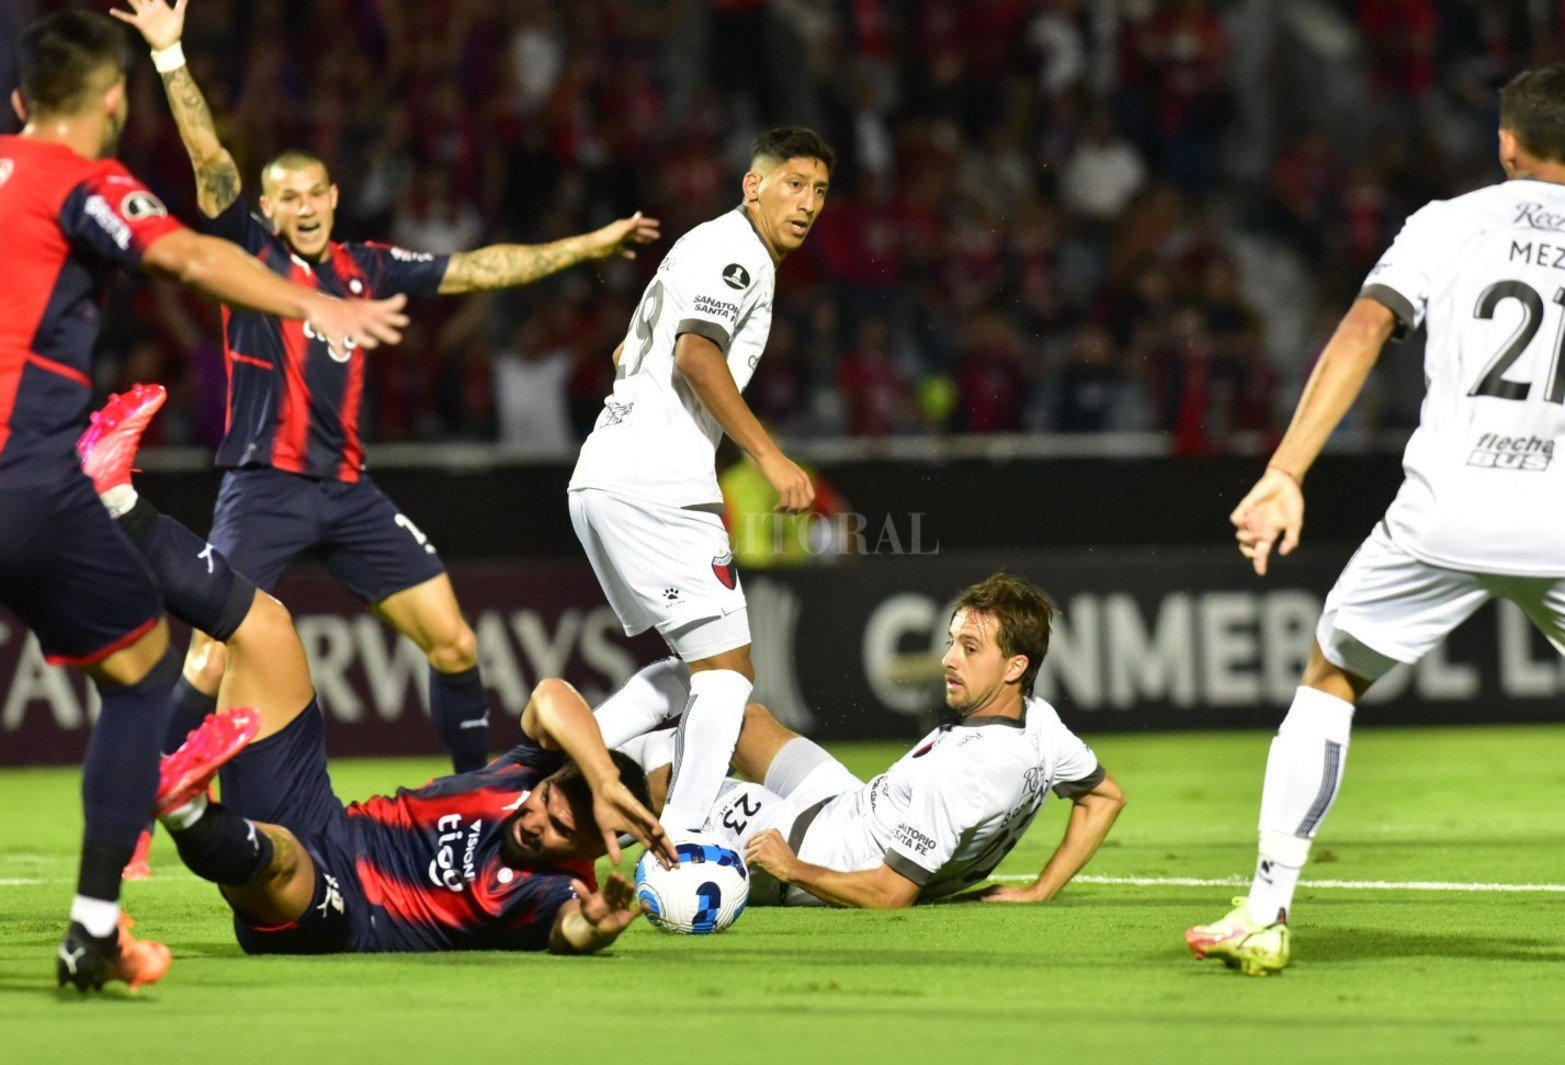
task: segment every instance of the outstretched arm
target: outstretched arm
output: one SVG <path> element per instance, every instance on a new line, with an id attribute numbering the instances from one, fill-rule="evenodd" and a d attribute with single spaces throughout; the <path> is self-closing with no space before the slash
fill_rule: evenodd
<path id="1" fill-rule="evenodd" d="M 920 886 L 885 864 L 872 869 L 844 872 L 801 861 L 777 829 L 769 829 L 750 840 L 746 849 L 746 863 L 762 868 L 784 883 L 798 886 L 830 904 L 846 908 L 895 909 L 911 906 L 916 900 Z"/>
<path id="2" fill-rule="evenodd" d="M 181 61 L 170 69 L 160 69 L 176 58 L 159 60 L 160 73 L 176 124 L 195 171 L 198 207 L 209 218 L 216 218 L 238 198 L 241 188 L 241 178 L 233 157 L 218 139 L 212 115 L 186 64 Z M 154 52 L 163 53 L 180 44 L 188 0 L 176 0 L 172 7 L 161 0 L 125 0 L 131 11 L 111 10 L 113 16 L 137 28 Z"/>
<path id="3" fill-rule="evenodd" d="M 499 244 L 452 255 L 438 290 L 443 295 L 517 287 L 533 283 L 585 261 L 612 257 L 635 258 L 635 247 L 659 239 L 659 221 L 637 214 L 614 222 L 595 231 L 540 245 Z"/>
<path id="4" fill-rule="evenodd" d="M 982 898 L 990 902 L 1031 902 L 1049 900 L 1084 867 L 1104 840 L 1125 804 L 1126 797 L 1111 776 L 1106 776 L 1093 790 L 1073 798 L 1073 806 L 1063 839 L 1047 862 L 1034 883 L 1023 888 L 996 887 L 983 893 Z"/>
<path id="5" fill-rule="evenodd" d="M 1389 308 L 1372 298 L 1357 298 L 1331 337 L 1307 382 L 1287 432 L 1269 462 L 1266 472 L 1230 515 L 1242 555 L 1251 560 L 1256 573 L 1264 576 L 1273 545 L 1281 538 L 1278 554 L 1289 555 L 1299 542 L 1304 512 L 1302 481 L 1329 438 L 1356 399 L 1395 326 L 1397 318 Z"/>
<path id="6" fill-rule="evenodd" d="M 354 345 L 372 349 L 380 343 L 397 344 L 408 319 L 401 311 L 407 299 L 401 294 L 385 300 L 340 300 L 291 282 L 273 273 L 235 244 L 180 227 L 154 240 L 146 249 L 141 265 L 151 273 L 172 277 L 213 300 L 236 307 L 288 318 L 302 319 L 335 350 Z"/>

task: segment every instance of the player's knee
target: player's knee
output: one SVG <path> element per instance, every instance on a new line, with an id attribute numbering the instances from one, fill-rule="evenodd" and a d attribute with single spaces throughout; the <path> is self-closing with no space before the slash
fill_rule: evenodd
<path id="1" fill-rule="evenodd" d="M 275 597 L 263 591 L 258 590 L 252 602 L 251 608 L 230 642 L 253 648 L 294 637 L 293 623 L 291 615 L 285 606 Z"/>
<path id="2" fill-rule="evenodd" d="M 781 726 L 765 706 L 757 702 L 750 702 L 745 705 L 743 724 L 744 731 L 780 728 Z"/>
<path id="3" fill-rule="evenodd" d="M 471 627 L 463 623 L 448 638 L 429 648 L 428 659 L 435 670 L 445 673 L 460 673 L 474 668 L 477 664 L 478 645 L 476 636 Z"/>
<path id="4" fill-rule="evenodd" d="M 185 679 L 200 692 L 214 693 L 221 682 L 227 663 L 227 650 L 225 645 L 202 634 L 197 634 L 187 651 L 182 672 Z"/>

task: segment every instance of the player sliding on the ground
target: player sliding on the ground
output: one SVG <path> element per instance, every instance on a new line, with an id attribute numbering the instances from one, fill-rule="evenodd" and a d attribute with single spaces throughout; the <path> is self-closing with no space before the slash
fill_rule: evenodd
<path id="1" fill-rule="evenodd" d="M 707 829 L 727 835 L 753 866 L 749 904 L 894 908 L 951 895 L 983 883 L 1022 837 L 1052 790 L 1073 802 L 1063 838 L 1032 885 L 988 888 L 980 896 L 990 902 L 1027 902 L 1051 899 L 1092 857 L 1125 805 L 1125 796 L 1091 751 L 1031 689 L 1047 650 L 1054 607 L 1040 589 L 1019 577 L 998 574 L 965 590 L 956 604 L 943 663 L 950 722 L 931 732 L 886 771 L 865 784 L 815 742 L 789 731 L 758 704 L 748 705 L 733 767 L 754 783 L 725 780 Z M 655 806 L 667 785 L 673 732 L 663 729 L 624 746 L 647 769 Z M 670 662 L 647 667 L 637 680 L 677 700 L 682 673 Z"/>
<path id="2" fill-rule="evenodd" d="M 1348 564 L 1328 596 L 1301 684 L 1271 746 L 1261 798 L 1258 863 L 1249 894 L 1217 922 L 1188 929 L 1185 940 L 1198 957 L 1215 957 L 1254 976 L 1276 972 L 1288 965 L 1293 899 L 1314 838 L 1339 792 L 1356 704 L 1370 686 L 1397 663 L 1415 663 L 1489 598 L 1514 601 L 1557 648 L 1565 649 L 1565 465 L 1554 461 L 1565 434 L 1565 294 L 1557 256 L 1565 226 L 1565 67 L 1556 65 L 1518 75 L 1500 93 L 1499 158 L 1508 181 L 1417 210 L 1381 259 L 1319 359 L 1286 434 L 1264 474 L 1231 515 L 1241 551 L 1263 576 L 1274 544 L 1284 556 L 1298 544 L 1304 510 L 1302 482 L 1324 444 L 1354 401 L 1387 340 L 1426 324 L 1425 373 L 1428 391 L 1417 428 L 1404 454 L 1405 481 L 1387 513 Z"/>
<path id="3" fill-rule="evenodd" d="M 598 892 L 593 860 L 608 852 L 618 861 L 617 833 L 627 833 L 671 859 L 673 852 L 645 801 L 645 783 L 633 761 L 606 749 L 591 714 L 563 680 L 541 683 L 522 715 L 523 742 L 483 769 L 345 807 L 333 794 L 327 771 L 324 729 L 302 644 L 283 605 L 233 572 L 226 559 L 138 496 L 128 482 L 137 440 L 163 399 L 163 389 L 140 386 L 109 401 L 84 447 L 84 461 L 103 490 L 121 493 L 130 509 L 120 521 L 167 594 L 172 613 L 227 637 L 231 661 L 219 694 L 223 708 L 241 701 L 255 707 L 253 729 L 246 717 L 210 716 L 171 762 L 184 778 L 162 782 L 158 811 L 185 863 L 198 875 L 219 885 L 235 914 L 236 937 L 252 953 L 498 949 L 591 952 L 610 943 L 640 912 L 628 884 L 617 874 Z M 232 757 L 222 772 L 222 803 L 207 801 L 204 790 L 221 763 Z M 249 604 L 236 627 L 226 621 L 240 602 Z"/>
<path id="4" fill-rule="evenodd" d="M 482 767 L 488 756 L 488 705 L 477 662 L 477 645 L 439 556 L 427 539 L 364 473 L 359 421 L 365 369 L 360 351 L 330 352 L 319 339 L 268 314 L 226 312 L 224 338 L 230 382 L 227 432 L 216 457 L 226 470 L 213 519 L 212 544 L 262 588 L 271 591 L 290 562 L 310 551 L 320 556 L 329 570 L 428 656 L 431 716 L 458 772 Z M 445 257 L 374 243 L 331 240 L 338 190 L 321 159 L 305 151 L 284 151 L 262 168 L 258 217 L 241 193 L 242 179 L 232 156 L 217 137 L 212 115 L 188 68 L 181 44 L 187 0 L 126 0 L 130 10 L 111 13 L 138 29 L 149 45 L 196 176 L 198 205 L 212 231 L 244 245 L 274 272 L 344 299 L 402 293 L 412 296 L 448 295 L 528 285 L 584 261 L 635 255 L 634 248 L 658 238 L 658 222 L 636 215 L 589 233 L 538 246 L 500 244 Z M 209 710 L 223 667 L 222 647 L 197 633 L 186 658 L 171 735 L 181 735 Z"/>
<path id="5" fill-rule="evenodd" d="M 84 990 L 118 979 L 134 985 L 156 979 L 162 968 L 144 964 L 155 947 L 137 944 L 121 929 L 120 878 L 156 785 L 157 759 L 177 671 L 157 586 L 102 511 L 71 450 L 86 424 L 101 296 L 115 266 L 173 277 L 202 294 L 259 312 L 304 320 L 340 348 L 355 336 L 366 345 L 398 339 L 401 300 L 345 303 L 267 273 L 232 243 L 192 233 L 169 215 L 162 202 L 112 157 L 129 114 L 121 32 L 107 17 L 65 10 L 29 26 L 18 43 L 20 85 L 10 102 L 26 126 L 17 136 L 0 136 L 0 290 L 5 296 L 0 321 L 0 599 L 33 631 L 50 662 L 76 666 L 91 679 L 103 701 L 83 763 L 84 833 L 77 890 L 58 960 L 58 978 Z"/>
<path id="6" fill-rule="evenodd" d="M 660 265 L 613 356 L 617 378 L 594 429 L 584 444 L 569 486 L 570 519 L 600 583 L 628 636 L 655 628 L 690 672 L 688 704 L 681 707 L 679 756 L 664 822 L 674 829 L 695 829 L 704 820 L 729 765 L 754 679 L 746 603 L 733 560 L 715 468 L 715 449 L 724 433 L 753 458 L 781 499 L 777 508 L 794 514 L 809 509 L 815 494 L 808 475 L 785 455 L 747 406 L 741 394 L 761 359 L 770 329 L 776 266 L 803 243 L 825 204 L 835 153 L 816 133 L 800 127 L 763 133 L 754 146 L 740 206 L 684 234 Z M 617 744 L 657 726 L 667 714 L 636 702 L 627 690 L 598 709 L 607 742 Z"/>

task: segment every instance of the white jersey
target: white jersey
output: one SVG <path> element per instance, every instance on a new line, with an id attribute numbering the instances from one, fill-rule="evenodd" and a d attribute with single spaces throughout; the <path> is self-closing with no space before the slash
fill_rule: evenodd
<path id="1" fill-rule="evenodd" d="M 978 718 L 929 733 L 910 752 L 874 779 L 829 801 L 808 826 L 799 854 L 805 860 L 846 872 L 888 865 L 920 886 L 921 900 L 949 895 L 984 880 L 1023 836 L 1052 788 L 1062 794 L 1078 794 L 1096 787 L 1104 775 L 1092 750 L 1063 724 L 1055 710 L 1044 699 L 1028 699 L 1024 723 L 1008 718 Z"/>
<path id="2" fill-rule="evenodd" d="M 728 368 L 742 393 L 760 361 L 770 330 L 776 269 L 769 253 L 743 206 L 689 231 L 671 248 L 645 291 L 625 336 L 614 387 L 594 428 L 582 448 L 569 488 L 597 488 L 674 507 L 722 504 L 715 468 L 715 453 L 723 431 L 674 366 L 675 346 L 679 335 L 692 332 L 712 340 L 726 355 Z"/>
<path id="3" fill-rule="evenodd" d="M 1565 576 L 1565 457 L 1555 454 L 1565 435 L 1565 186 L 1533 180 L 1511 180 L 1446 201 L 1434 201 L 1413 214 L 1370 275 L 1362 292 L 1396 312 L 1402 331 L 1427 321 L 1426 388 L 1419 424 L 1404 454 L 1405 479 L 1385 518 L 1392 540 L 1426 564 L 1467 571 L 1532 576 Z"/>

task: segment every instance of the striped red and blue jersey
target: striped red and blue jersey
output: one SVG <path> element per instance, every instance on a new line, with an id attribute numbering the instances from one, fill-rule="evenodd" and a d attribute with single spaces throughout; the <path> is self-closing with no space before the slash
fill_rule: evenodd
<path id="1" fill-rule="evenodd" d="M 223 318 L 228 390 L 225 436 L 216 454 L 219 467 L 267 466 L 316 478 L 355 482 L 361 477 L 364 455 L 360 426 L 365 374 L 363 351 L 353 347 L 340 359 L 304 322 L 224 307 Z M 331 242 L 322 261 L 310 262 L 294 254 L 242 197 L 206 224 L 213 233 L 238 243 L 278 275 L 302 285 L 343 298 L 385 298 L 401 293 L 416 297 L 436 295 L 450 257 L 416 252 L 377 242 Z"/>
<path id="2" fill-rule="evenodd" d="M 61 144 L 24 136 L 0 135 L 0 309 L 0 487 L 52 483 L 77 470 L 75 442 L 84 428 L 92 396 L 91 357 L 100 328 L 101 296 L 115 268 L 138 269 L 147 250 L 158 238 L 183 228 L 148 189 L 115 159 L 90 160 Z"/>
<path id="3" fill-rule="evenodd" d="M 586 859 L 554 864 L 509 865 L 502 856 L 500 827 L 542 780 L 564 764 L 560 756 L 526 741 L 482 770 L 440 778 L 424 786 L 350 805 L 347 811 L 356 849 L 358 878 L 373 912 L 376 947 L 388 951 L 480 950 L 545 950 L 559 908 L 575 897 L 570 884 L 574 878 L 597 890 L 593 861 Z"/>

